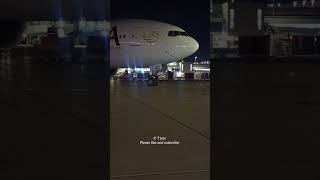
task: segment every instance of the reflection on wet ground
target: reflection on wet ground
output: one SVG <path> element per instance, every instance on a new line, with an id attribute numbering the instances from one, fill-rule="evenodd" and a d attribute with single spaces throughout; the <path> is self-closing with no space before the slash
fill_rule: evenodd
<path id="1" fill-rule="evenodd" d="M 3 56 L 0 59 L 0 111 L 1 127 L 0 136 L 2 137 L 0 150 L 2 155 L 0 166 L 7 167 L 0 172 L 1 176 L 16 177 L 41 177 L 45 179 L 53 177 L 59 179 L 103 179 L 106 175 L 106 141 L 107 123 L 106 119 L 108 106 L 107 92 L 109 81 L 107 77 L 107 64 L 103 59 L 83 62 L 58 62 L 42 61 L 38 59 L 26 56 L 19 57 Z"/>

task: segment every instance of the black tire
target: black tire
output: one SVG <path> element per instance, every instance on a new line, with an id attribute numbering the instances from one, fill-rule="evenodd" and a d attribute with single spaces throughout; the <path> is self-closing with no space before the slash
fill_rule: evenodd
<path id="1" fill-rule="evenodd" d="M 157 78 L 155 78 L 154 82 L 154 86 L 157 86 L 159 82 L 159 79 Z"/>
<path id="2" fill-rule="evenodd" d="M 154 86 L 155 84 L 155 79 L 151 77 L 147 80 L 147 84 L 150 86 Z"/>

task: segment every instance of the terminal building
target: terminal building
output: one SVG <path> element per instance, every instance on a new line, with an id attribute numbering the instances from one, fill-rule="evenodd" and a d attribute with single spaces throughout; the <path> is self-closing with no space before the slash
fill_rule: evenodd
<path id="1" fill-rule="evenodd" d="M 211 27 L 210 40 L 210 58 L 229 57 L 235 57 L 253 55 L 272 56 L 276 57 L 289 56 L 320 56 L 320 1 L 314 0 L 289 1 L 279 0 L 259 2 L 253 1 L 229 0 L 211 1 L 210 14 L 210 23 Z"/>

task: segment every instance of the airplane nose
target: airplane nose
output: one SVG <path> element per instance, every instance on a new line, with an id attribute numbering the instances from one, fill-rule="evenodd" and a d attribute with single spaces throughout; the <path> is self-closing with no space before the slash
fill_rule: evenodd
<path id="1" fill-rule="evenodd" d="M 192 41 L 192 47 L 194 52 L 198 51 L 199 47 L 199 43 L 194 39 L 192 38 L 193 43 Z"/>
<path id="2" fill-rule="evenodd" d="M 188 47 L 190 47 L 188 49 L 189 53 L 193 54 L 194 53 L 197 51 L 198 51 L 199 47 L 199 44 L 194 38 L 190 37 L 188 39 L 188 45 L 189 43 Z"/>
<path id="3" fill-rule="evenodd" d="M 189 36 L 187 37 L 183 37 L 183 39 L 178 39 L 177 43 L 175 44 L 175 48 L 170 49 L 169 52 L 171 52 L 171 54 L 177 57 L 185 58 L 193 54 L 197 51 L 198 51 L 199 47 L 199 43 L 193 38 Z"/>

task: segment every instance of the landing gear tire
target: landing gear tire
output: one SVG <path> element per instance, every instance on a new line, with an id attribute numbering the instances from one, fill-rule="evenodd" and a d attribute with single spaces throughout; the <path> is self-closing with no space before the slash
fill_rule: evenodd
<path id="1" fill-rule="evenodd" d="M 149 77 L 147 81 L 148 86 L 157 86 L 159 82 L 159 80 L 157 76 L 152 75 L 152 76 Z"/>

